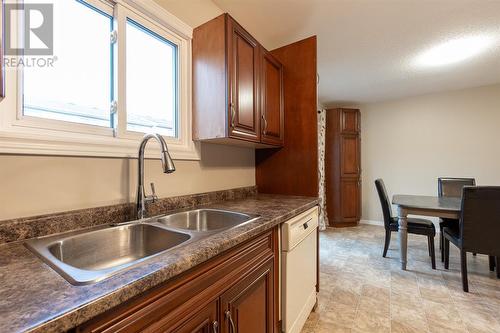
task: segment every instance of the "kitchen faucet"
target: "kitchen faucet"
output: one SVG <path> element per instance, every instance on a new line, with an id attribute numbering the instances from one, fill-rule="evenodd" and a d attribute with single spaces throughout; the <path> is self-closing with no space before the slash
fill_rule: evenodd
<path id="1" fill-rule="evenodd" d="M 143 219 L 146 213 L 145 202 L 154 202 L 157 198 L 154 185 L 152 182 L 151 185 L 152 195 L 146 195 L 144 187 L 144 160 L 145 148 L 148 141 L 153 138 L 157 140 L 160 145 L 161 153 L 161 158 L 162 168 L 164 173 L 172 173 L 176 170 L 172 159 L 168 151 L 168 147 L 163 137 L 158 134 L 145 134 L 140 144 L 138 154 L 138 182 L 136 203 L 137 219 Z"/>

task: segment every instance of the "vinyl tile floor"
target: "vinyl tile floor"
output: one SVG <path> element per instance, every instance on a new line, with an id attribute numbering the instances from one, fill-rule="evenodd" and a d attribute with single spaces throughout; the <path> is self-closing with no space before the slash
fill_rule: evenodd
<path id="1" fill-rule="evenodd" d="M 330 229 L 320 234 L 320 290 L 317 310 L 311 313 L 301 333 L 319 333 L 350 332 L 354 333 L 401 332 L 435 333 L 440 332 L 469 333 L 490 332 L 500 333 L 500 280 L 489 269 L 488 256 L 468 254 L 469 293 L 463 293 L 461 283 L 459 252 L 454 245 L 450 243 L 450 268 L 446 271 L 441 261 L 437 236 L 436 240 L 436 270 L 432 269 L 425 236 L 409 235 L 408 261 L 407 270 L 403 272 L 400 267 L 397 233 L 392 233 L 392 241 L 386 258 L 382 257 L 383 243 L 385 231 L 382 226 L 362 225 L 357 227 L 349 228 Z"/>

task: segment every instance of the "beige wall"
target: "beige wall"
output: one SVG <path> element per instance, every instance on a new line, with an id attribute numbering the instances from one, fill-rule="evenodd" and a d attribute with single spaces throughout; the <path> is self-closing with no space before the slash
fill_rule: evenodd
<path id="1" fill-rule="evenodd" d="M 0 220 L 118 203 L 133 201 L 135 197 L 136 175 L 136 160 L 96 158 L 0 155 Z M 146 183 L 154 181 L 158 196 L 163 197 L 255 185 L 254 149 L 250 149 L 212 145 L 202 145 L 201 161 L 175 161 L 177 170 L 174 174 L 166 175 L 161 173 L 159 160 L 147 160 L 146 165 Z M 220 14 L 221 10 L 210 1 L 157 0 L 168 10 L 193 27 Z"/>
<path id="2" fill-rule="evenodd" d="M 418 97 L 383 103 L 361 105 L 362 123 L 363 214 L 363 219 L 381 221 L 382 215 L 373 180 L 380 177 L 384 179 L 390 196 L 395 193 L 408 194 L 437 195 L 437 177 L 442 176 L 472 176 L 476 178 L 478 185 L 500 185 L 500 84 L 472 89 Z"/>
<path id="3" fill-rule="evenodd" d="M 193 28 L 202 24 L 223 13 L 223 11 L 211 0 L 153 0 L 168 10 L 169 12 L 178 17 Z"/>
<path id="4" fill-rule="evenodd" d="M 19 217 L 120 203 L 135 200 L 135 187 L 137 183 L 137 160 L 97 158 L 30 156 L 0 155 L 0 220 Z M 172 174 L 162 174 L 160 160 L 146 160 L 145 183 L 155 182 L 158 197 L 164 197 L 255 185 L 254 151 L 250 149 L 212 145 L 202 145 L 202 161 L 175 161 L 177 171 Z"/>

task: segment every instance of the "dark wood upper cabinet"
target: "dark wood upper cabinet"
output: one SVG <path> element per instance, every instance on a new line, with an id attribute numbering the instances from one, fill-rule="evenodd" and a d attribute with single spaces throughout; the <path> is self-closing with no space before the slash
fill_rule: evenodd
<path id="1" fill-rule="evenodd" d="M 272 54 L 263 48 L 261 48 L 261 91 L 260 95 L 261 99 L 261 129 L 261 142 L 278 145 L 283 145 L 284 135 L 283 81 L 283 66 Z"/>
<path id="2" fill-rule="evenodd" d="M 194 29 L 193 38 L 193 140 L 265 148 L 282 146 L 283 138 L 282 89 L 282 65 L 268 53 L 251 35 L 228 14 L 224 14 Z"/>
<path id="3" fill-rule="evenodd" d="M 326 119 L 325 162 L 326 204 L 330 226 L 351 226 L 357 224 L 361 217 L 361 163 L 360 114 L 359 109 L 333 109 L 327 110 Z"/>
<path id="4" fill-rule="evenodd" d="M 255 39 L 250 35 L 237 23 L 233 19 L 228 19 L 227 23 L 228 33 L 228 62 L 230 86 L 228 123 L 229 133 L 229 137 L 236 138 L 240 138 L 251 141 L 260 142 L 260 126 L 258 96 L 259 58 L 259 45 Z"/>

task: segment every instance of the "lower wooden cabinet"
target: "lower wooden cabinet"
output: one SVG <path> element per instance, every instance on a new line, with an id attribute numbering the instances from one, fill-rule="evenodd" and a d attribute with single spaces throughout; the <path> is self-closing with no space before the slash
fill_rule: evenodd
<path id="1" fill-rule="evenodd" d="M 218 302 L 214 301 L 203 308 L 201 310 L 179 326 L 179 327 L 172 329 L 165 328 L 164 330 L 159 330 L 158 332 L 186 333 L 215 333 L 219 332 L 218 309 Z"/>
<path id="2" fill-rule="evenodd" d="M 91 320 L 75 329 L 76 332 L 111 332 L 196 333 L 278 333 L 277 267 L 278 263 L 278 231 L 277 227 L 196 267 L 180 276 L 141 295 Z"/>
<path id="3" fill-rule="evenodd" d="M 270 260 L 240 282 L 231 288 L 221 296 L 221 301 L 225 323 L 224 322 L 222 333 L 249 333 L 260 332 L 273 333 L 273 307 L 274 301 L 273 288 L 273 279 L 274 273 L 273 260 Z"/>
<path id="4" fill-rule="evenodd" d="M 358 178 L 341 178 L 340 183 L 341 192 L 340 201 L 340 215 L 342 219 L 342 222 L 349 223 L 357 223 L 360 219 L 361 205 L 361 180 Z"/>

